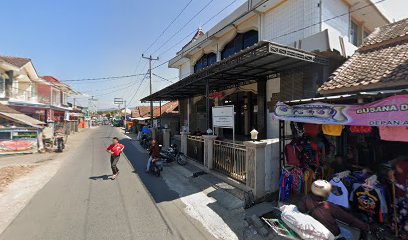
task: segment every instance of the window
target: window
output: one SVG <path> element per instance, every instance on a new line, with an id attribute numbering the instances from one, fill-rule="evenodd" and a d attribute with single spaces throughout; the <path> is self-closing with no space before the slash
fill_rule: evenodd
<path id="1" fill-rule="evenodd" d="M 257 43 L 258 41 L 258 32 L 255 30 L 250 30 L 250 31 L 243 33 L 238 33 L 235 38 L 228 43 L 224 48 L 221 53 L 221 58 L 223 59 L 233 55 L 234 54 L 240 51 Z"/>
<path id="2" fill-rule="evenodd" d="M 0 76 L 0 97 L 3 98 L 5 97 L 5 79 Z"/>
<path id="3" fill-rule="evenodd" d="M 361 44 L 361 40 L 360 36 L 359 36 L 361 32 L 359 31 L 361 30 L 360 26 L 356 24 L 356 23 L 352 21 L 351 24 L 350 41 L 350 42 L 356 46 L 359 46 Z"/>
<path id="4" fill-rule="evenodd" d="M 370 33 L 366 31 L 364 31 L 363 36 L 364 39 L 368 37 Z"/>
<path id="5" fill-rule="evenodd" d="M 194 66 L 194 72 L 197 72 L 206 67 L 211 65 L 215 63 L 217 59 L 215 53 L 209 53 L 204 55 L 198 60 Z"/>

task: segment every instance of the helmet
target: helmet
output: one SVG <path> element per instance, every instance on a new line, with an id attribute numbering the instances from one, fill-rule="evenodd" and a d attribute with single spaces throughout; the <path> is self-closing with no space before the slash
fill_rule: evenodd
<path id="1" fill-rule="evenodd" d="M 313 182 L 311 189 L 312 193 L 317 196 L 324 197 L 324 198 L 328 197 L 331 191 L 332 187 L 330 183 L 325 180 L 317 180 Z"/>

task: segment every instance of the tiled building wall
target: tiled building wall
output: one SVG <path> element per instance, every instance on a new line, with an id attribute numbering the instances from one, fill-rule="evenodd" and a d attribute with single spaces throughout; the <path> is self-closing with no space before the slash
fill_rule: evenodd
<path id="1" fill-rule="evenodd" d="M 191 68 L 189 60 L 188 62 L 184 63 L 180 68 L 179 74 L 179 78 L 180 80 L 190 75 L 191 73 Z"/>
<path id="2" fill-rule="evenodd" d="M 294 46 L 294 42 L 319 32 L 320 30 L 320 24 L 318 24 L 320 20 L 320 15 L 319 0 L 289 0 L 270 12 L 266 13 L 263 17 L 263 34 L 262 39 L 290 46 Z"/>
<path id="3" fill-rule="evenodd" d="M 347 5 L 343 2 L 338 0 L 323 0 L 322 3 L 322 20 L 324 21 L 322 24 L 322 30 L 328 29 L 333 31 L 344 37 L 346 41 L 349 41 L 349 29 L 350 19 L 349 14 L 346 14 L 349 10 Z M 327 20 L 331 18 L 333 20 Z M 339 16 L 344 14 L 344 16 Z"/>

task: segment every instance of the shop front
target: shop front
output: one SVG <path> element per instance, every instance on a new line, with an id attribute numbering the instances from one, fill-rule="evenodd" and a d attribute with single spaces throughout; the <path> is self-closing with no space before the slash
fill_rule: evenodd
<path id="1" fill-rule="evenodd" d="M 275 106 L 273 118 L 280 121 L 280 149 L 281 170 L 279 198 L 280 203 L 294 202 L 300 197 L 310 192 L 312 182 L 317 179 L 324 179 L 330 182 L 334 189 L 327 200 L 344 208 L 371 224 L 376 224 L 395 230 L 396 220 L 399 216 L 398 209 L 394 209 L 405 187 L 407 178 L 406 173 L 395 171 L 395 177 L 391 175 L 398 164 L 405 166 L 408 161 L 408 95 L 402 91 L 385 91 L 383 92 L 352 94 L 313 99 L 306 99 L 298 101 L 280 102 Z M 401 180 L 394 182 L 394 177 Z"/>

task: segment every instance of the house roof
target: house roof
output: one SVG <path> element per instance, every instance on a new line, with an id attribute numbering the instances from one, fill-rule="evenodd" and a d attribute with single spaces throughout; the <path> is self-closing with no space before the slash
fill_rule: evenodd
<path id="1" fill-rule="evenodd" d="M 26 64 L 32 60 L 28 58 L 15 57 L 9 56 L 0 56 L 0 61 L 3 61 L 20 68 L 24 66 Z"/>
<path id="2" fill-rule="evenodd" d="M 45 123 L 33 118 L 7 106 L 2 104 L 0 104 L 0 116 L 4 118 L 9 119 L 15 122 L 17 122 L 33 127 L 38 128 L 42 128 L 42 124 L 43 126 Z"/>
<path id="3" fill-rule="evenodd" d="M 178 101 L 173 101 L 165 104 L 161 106 L 161 112 L 160 111 L 160 107 L 158 106 L 154 107 L 153 112 L 153 117 L 155 118 L 160 117 L 160 112 L 162 116 L 167 115 L 179 114 L 177 113 L 179 112 L 175 110 L 178 108 Z M 150 117 L 150 106 L 137 106 L 139 107 L 135 107 L 132 111 L 132 117 L 136 118 L 138 117 L 142 118 L 146 117 Z"/>
<path id="4" fill-rule="evenodd" d="M 319 93 L 326 95 L 336 93 L 356 92 L 360 91 L 369 90 L 393 88 L 404 88 L 408 87 L 408 18 L 388 25 L 377 29 L 369 36 L 364 44 L 357 50 L 355 54 L 336 70 L 322 86 L 318 89 Z"/>
<path id="5" fill-rule="evenodd" d="M 378 28 L 371 34 L 366 38 L 362 46 L 365 47 L 372 45 L 373 45 L 397 38 L 403 37 L 408 35 L 408 18 L 407 18 L 394 23 L 389 24 Z"/>
<path id="6" fill-rule="evenodd" d="M 75 93 L 70 86 L 66 84 L 59 81 L 59 80 L 52 76 L 42 76 L 41 78 L 57 87 L 61 88 L 59 89 L 61 90 L 65 90 L 65 91 L 73 94 Z"/>

